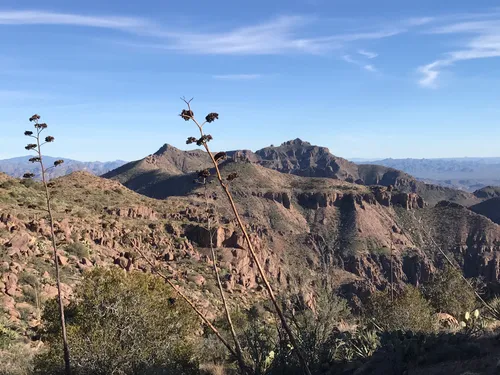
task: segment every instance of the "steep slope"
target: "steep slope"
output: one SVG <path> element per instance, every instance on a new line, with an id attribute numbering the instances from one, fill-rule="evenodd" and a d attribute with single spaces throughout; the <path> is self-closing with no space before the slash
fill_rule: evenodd
<path id="1" fill-rule="evenodd" d="M 495 223 L 500 224 L 500 197 L 494 197 L 472 206 L 469 208 L 474 212 L 482 215 L 489 218 Z"/>
<path id="2" fill-rule="evenodd" d="M 65 162 L 57 168 L 49 170 L 48 173 L 49 178 L 54 178 L 66 175 L 76 171 L 86 171 L 96 175 L 101 175 L 107 172 L 116 169 L 127 162 L 121 160 L 106 162 L 85 162 L 59 157 L 44 156 L 44 160 L 47 165 L 52 165 L 55 160 L 63 159 Z M 13 177 L 19 178 L 28 172 L 35 173 L 35 178 L 40 179 L 38 164 L 34 164 L 28 161 L 31 156 L 25 156 L 8 159 L 0 160 L 0 172 L 3 172 Z"/>
<path id="3" fill-rule="evenodd" d="M 147 190 L 148 186 L 156 184 L 159 181 L 171 176 L 179 176 L 205 168 L 209 166 L 210 160 L 207 154 L 200 150 L 186 151 L 182 151 L 170 145 L 166 144 L 156 152 L 140 160 L 128 163 L 118 168 L 103 175 L 103 177 L 116 180 L 128 187 L 137 191 Z M 153 194 L 145 194 L 151 196 Z"/>
<path id="4" fill-rule="evenodd" d="M 396 284 L 410 282 L 416 284 L 423 282 L 444 262 L 429 239 L 433 239 L 460 263 L 467 275 L 484 276 L 487 281 L 496 282 L 500 268 L 500 226 L 456 204 L 445 203 L 426 208 L 419 195 L 378 187 L 369 187 L 329 178 L 309 178 L 281 173 L 252 163 L 228 161 L 221 166 L 222 174 L 239 173 L 239 178 L 228 182 L 254 245 L 275 287 L 282 292 L 299 292 L 311 303 L 315 286 L 327 271 L 336 286 L 355 303 L 376 287 L 384 288 L 390 280 L 390 247 L 395 255 L 392 268 Z M 157 200 L 137 194 L 115 181 L 79 172 L 52 181 L 51 188 L 55 213 L 57 242 L 60 247 L 65 299 L 69 296 L 84 270 L 97 266 L 149 270 L 148 264 L 135 256 L 129 240 L 142 238 L 151 258 L 203 305 L 205 311 L 214 313 L 214 306 L 206 305 L 206 295 L 215 297 L 215 282 L 212 276 L 208 249 L 210 236 L 206 228 L 207 198 L 210 205 L 208 211 L 216 221 L 211 232 L 218 251 L 221 270 L 225 270 L 224 287 L 231 292 L 231 300 L 245 303 L 262 297 L 259 278 L 245 248 L 245 243 L 218 184 L 210 179 L 207 187 L 191 183 L 182 196 L 170 196 L 163 200 Z M 43 206 L 43 192 L 37 182 L 16 180 L 0 174 L 0 302 L 10 319 L 20 322 L 25 319 L 36 325 L 37 311 L 33 301 L 32 275 L 38 280 L 42 301 L 55 296 L 48 227 Z M 160 184 L 182 176 L 167 176 Z"/>

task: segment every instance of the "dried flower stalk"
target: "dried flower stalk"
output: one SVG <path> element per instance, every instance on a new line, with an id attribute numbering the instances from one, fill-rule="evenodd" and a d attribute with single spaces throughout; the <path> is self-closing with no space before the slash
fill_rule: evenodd
<path id="1" fill-rule="evenodd" d="M 272 288 L 267 278 L 254 249 L 245 226 L 242 221 L 231 193 L 221 174 L 218 164 L 210 150 L 208 143 L 213 137 L 205 134 L 202 127 L 207 123 L 209 123 L 218 118 L 218 114 L 214 113 L 207 115 L 205 122 L 199 123 L 194 116 L 190 103 L 193 100 L 188 100 L 181 98 L 189 108 L 181 112 L 180 116 L 186 121 L 192 120 L 197 125 L 201 137 L 196 143 L 203 146 L 208 154 L 214 166 L 217 180 L 222 188 L 226 195 L 239 226 L 242 231 L 250 253 L 253 260 L 257 266 L 258 271 L 265 285 L 265 287 L 287 334 L 297 356 L 303 368 L 307 375 L 311 375 L 307 362 L 289 325 L 277 301 Z M 229 181 L 233 180 L 239 176 L 233 172 L 227 179 Z"/>
<path id="2" fill-rule="evenodd" d="M 58 291 L 58 301 L 64 354 L 65 368 L 65 375 L 71 375 L 70 355 L 67 337 L 65 319 L 64 307 L 62 299 L 58 253 L 55 238 L 54 222 L 51 204 L 51 198 L 48 186 L 46 173 L 49 169 L 54 168 L 63 163 L 63 160 L 56 161 L 52 167 L 45 168 L 42 155 L 41 148 L 45 143 L 49 143 L 54 141 L 54 137 L 47 136 L 44 143 L 41 143 L 41 134 L 48 126 L 44 123 L 39 123 L 40 116 L 36 114 L 29 119 L 30 122 L 34 122 L 35 133 L 31 131 L 25 131 L 24 134 L 36 140 L 36 144 L 29 144 L 24 148 L 27 150 L 34 150 L 38 155 L 28 160 L 33 163 L 39 163 L 41 171 L 42 182 L 44 187 L 47 211 L 49 216 L 49 221 L 51 232 L 51 240 L 52 244 L 55 268 L 57 289 Z M 34 178 L 34 173 L 25 173 L 23 178 Z"/>

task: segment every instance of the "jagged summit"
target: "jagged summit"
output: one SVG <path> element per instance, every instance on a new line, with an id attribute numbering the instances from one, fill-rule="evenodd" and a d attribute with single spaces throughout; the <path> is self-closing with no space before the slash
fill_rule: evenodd
<path id="1" fill-rule="evenodd" d="M 297 139 L 287 141 L 282 143 L 281 146 L 295 145 L 302 146 L 311 146 L 311 143 L 310 143 L 306 141 L 301 140 L 300 138 L 295 138 Z"/>

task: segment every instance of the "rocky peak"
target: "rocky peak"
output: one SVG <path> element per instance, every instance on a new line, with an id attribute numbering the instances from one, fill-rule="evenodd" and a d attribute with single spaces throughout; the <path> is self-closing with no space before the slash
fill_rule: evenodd
<path id="1" fill-rule="evenodd" d="M 156 151 L 153 155 L 157 155 L 158 156 L 162 155 L 168 152 L 180 152 L 182 151 L 173 146 L 169 144 L 165 143 L 161 148 Z"/>
<path id="2" fill-rule="evenodd" d="M 281 146 L 288 146 L 292 145 L 303 146 L 311 146 L 311 144 L 309 142 L 301 140 L 300 138 L 295 138 L 297 139 L 287 141 L 281 144 Z"/>

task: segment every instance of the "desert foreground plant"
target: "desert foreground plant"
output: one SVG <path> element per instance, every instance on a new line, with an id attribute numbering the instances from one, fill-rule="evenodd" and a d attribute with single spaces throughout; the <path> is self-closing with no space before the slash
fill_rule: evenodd
<path id="1" fill-rule="evenodd" d="M 156 276 L 136 271 L 126 273 L 117 268 L 109 269 L 96 268 L 85 275 L 81 285 L 77 288 L 75 297 L 67 308 L 68 340 L 72 349 L 72 371 L 78 375 L 120 374 L 124 375 L 155 374 L 172 374 L 185 375 L 198 374 L 198 365 L 194 350 L 195 331 L 197 327 L 192 324 L 194 316 L 189 307 L 171 291 L 169 286 Z M 48 303 L 44 311 L 44 331 L 41 338 L 49 344 L 47 351 L 36 357 L 35 364 L 36 374 L 62 374 L 60 346 L 52 345 L 57 339 L 60 331 L 56 303 Z"/>
<path id="2" fill-rule="evenodd" d="M 53 213 L 52 214 L 51 198 L 48 186 L 46 173 L 50 168 L 54 168 L 63 163 L 63 160 L 56 160 L 52 166 L 48 168 L 44 165 L 41 147 L 47 143 L 51 143 L 55 140 L 53 136 L 47 136 L 43 139 L 42 132 L 48 127 L 47 124 L 39 122 L 40 116 L 35 113 L 29 120 L 34 123 L 35 131 L 25 131 L 24 135 L 34 139 L 36 143 L 30 143 L 24 149 L 35 152 L 37 155 L 29 159 L 30 162 L 39 164 L 40 168 L 41 176 L 45 194 L 46 207 L 48 214 L 51 233 L 51 241 L 52 245 L 58 295 L 59 317 L 61 329 L 61 335 L 63 346 L 65 369 L 65 375 L 71 375 L 70 355 L 67 337 L 64 308 L 61 293 L 61 286 L 59 266 L 59 260 L 55 237 Z M 31 173 L 27 173 L 22 176 L 26 179 L 31 179 L 35 175 Z"/>
<path id="3" fill-rule="evenodd" d="M 183 99 L 188 108 L 183 110 L 180 115 L 183 120 L 194 122 L 198 129 L 200 134 L 200 138 L 192 137 L 188 137 L 186 144 L 195 143 L 199 146 L 203 146 L 208 154 L 214 166 L 216 177 L 230 204 L 233 213 L 242 232 L 252 259 L 255 263 L 266 290 L 292 346 L 306 374 L 311 374 L 306 360 L 299 346 L 294 334 L 285 317 L 263 268 L 258 258 L 245 226 L 242 221 L 229 188 L 228 182 L 233 180 L 239 176 L 235 173 L 230 174 L 224 179 L 219 168 L 219 162 L 225 158 L 225 153 L 212 154 L 208 144 L 213 138 L 210 134 L 205 134 L 203 129 L 206 124 L 211 123 L 219 118 L 219 114 L 212 112 L 207 115 L 204 122 L 200 123 L 195 117 L 190 104 L 192 100 L 187 100 Z M 200 172 L 200 176 L 205 177 L 210 176 L 210 170 L 204 170 Z"/>

